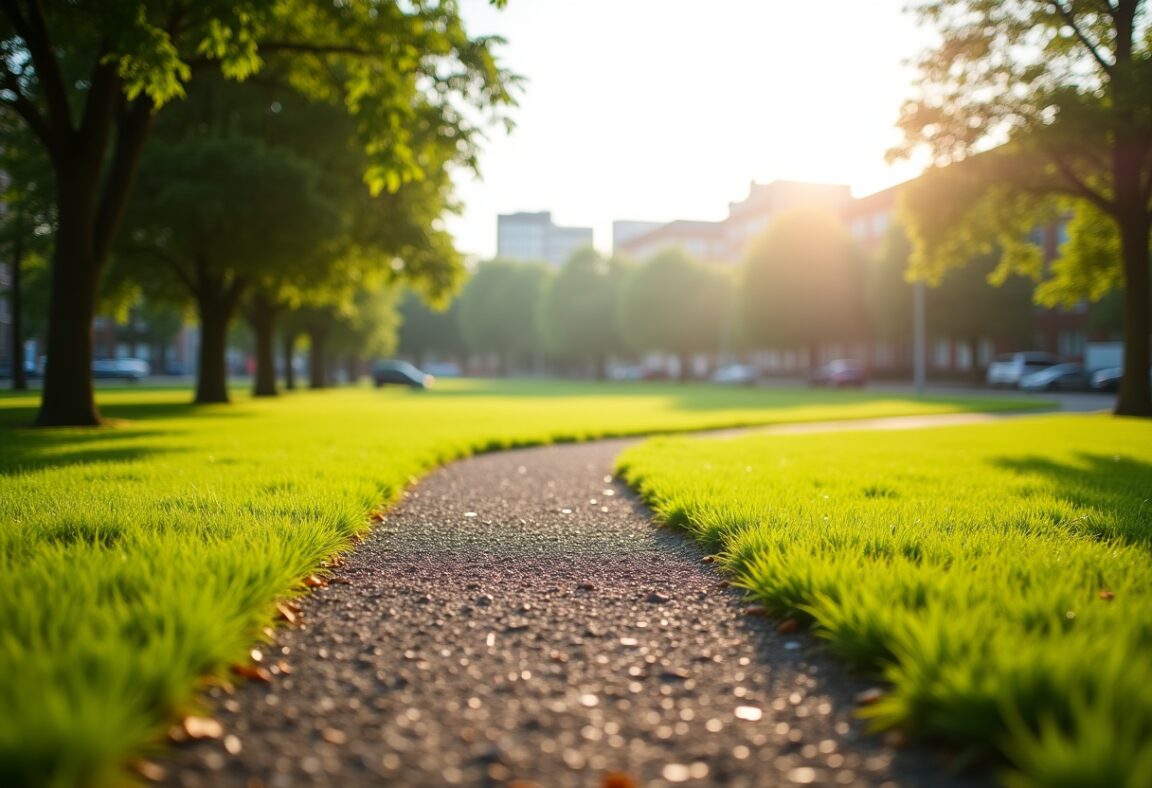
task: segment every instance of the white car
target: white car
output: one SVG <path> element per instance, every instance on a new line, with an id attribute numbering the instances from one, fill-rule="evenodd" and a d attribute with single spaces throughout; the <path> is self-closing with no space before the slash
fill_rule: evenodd
<path id="1" fill-rule="evenodd" d="M 1017 387 L 1026 375 L 1066 362 L 1062 357 L 1047 352 L 1030 351 L 1012 353 L 996 356 L 989 365 L 986 376 L 986 381 L 989 386 Z"/>
<path id="2" fill-rule="evenodd" d="M 759 370 L 749 365 L 733 364 L 717 369 L 710 377 L 711 382 L 730 384 L 752 384 L 759 380 L 760 376 Z"/>
<path id="3" fill-rule="evenodd" d="M 93 361 L 92 368 L 93 379 L 119 379 L 134 382 L 141 380 L 151 373 L 150 365 L 147 361 L 136 358 L 116 358 L 112 359 L 98 359 Z"/>

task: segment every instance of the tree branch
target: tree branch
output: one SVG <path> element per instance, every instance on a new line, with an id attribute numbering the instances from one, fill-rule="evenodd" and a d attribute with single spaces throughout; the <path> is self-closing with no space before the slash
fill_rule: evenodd
<path id="1" fill-rule="evenodd" d="M 131 244 L 121 247 L 126 254 L 133 254 L 152 255 L 169 267 L 180 281 L 191 293 L 195 293 L 195 286 L 191 274 L 184 269 L 176 259 L 162 249 L 153 245 Z"/>
<path id="2" fill-rule="evenodd" d="M 99 259 L 107 253 L 122 221 L 138 168 L 145 141 L 150 133 L 153 121 L 153 102 L 144 94 L 129 103 L 124 101 L 118 118 L 115 148 L 103 186 L 97 211 L 95 247 Z"/>
<path id="3" fill-rule="evenodd" d="M 1102 194 L 1087 184 L 1061 156 L 1048 152 L 1047 156 L 1054 165 L 1058 168 L 1068 187 L 1067 191 L 1070 195 L 1080 197 L 1094 204 L 1104 212 L 1110 215 L 1115 214 L 1115 206 L 1113 201 L 1109 200 Z"/>
<path id="4" fill-rule="evenodd" d="M 79 130 L 79 143 L 96 155 L 97 161 L 103 157 L 112 128 L 114 115 L 121 89 L 121 81 L 115 64 L 102 62 L 106 51 L 106 46 L 102 45 L 91 72 L 88 89 L 80 119 Z"/>
<path id="5" fill-rule="evenodd" d="M 1101 53 L 1096 45 L 1089 40 L 1071 11 L 1066 8 L 1062 0 L 1050 0 L 1050 4 L 1060 15 L 1072 30 L 1076 37 L 1088 51 L 1094 59 L 1109 76 L 1113 75 L 1114 64 L 1108 63 Z"/>
<path id="6" fill-rule="evenodd" d="M 72 130 L 72 121 L 63 74 L 55 54 L 39 0 L 31 0 L 28 7 L 29 13 L 27 17 L 22 13 L 17 0 L 2 0 L 2 10 L 9 18 L 18 35 L 24 40 L 35 67 L 38 81 L 42 87 L 48 114 L 48 121 L 58 134 Z"/>

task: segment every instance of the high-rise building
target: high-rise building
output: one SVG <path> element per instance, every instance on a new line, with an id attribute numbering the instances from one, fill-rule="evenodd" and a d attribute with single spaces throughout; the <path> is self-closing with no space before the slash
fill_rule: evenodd
<path id="1" fill-rule="evenodd" d="M 508 260 L 541 261 L 557 266 L 563 264 L 576 250 L 593 244 L 593 228 L 557 226 L 553 223 L 550 212 L 524 212 L 499 215 L 497 225 L 497 257 Z"/>

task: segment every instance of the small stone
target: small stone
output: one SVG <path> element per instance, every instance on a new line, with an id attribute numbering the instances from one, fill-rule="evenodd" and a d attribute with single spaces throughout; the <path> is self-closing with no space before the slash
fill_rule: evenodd
<path id="1" fill-rule="evenodd" d="M 734 713 L 736 718 L 749 721 L 759 721 L 763 715 L 763 711 L 759 707 L 749 706 L 738 706 Z"/>
<path id="2" fill-rule="evenodd" d="M 576 584 L 576 590 L 587 591 L 593 591 L 595 587 L 592 583 L 586 582 Z"/>
<path id="3" fill-rule="evenodd" d="M 342 745 L 346 743 L 348 739 L 347 735 L 342 731 L 332 728 L 327 728 L 322 733 L 322 738 L 327 742 L 336 745 Z"/>
<path id="4" fill-rule="evenodd" d="M 862 706 L 871 705 L 879 701 L 886 695 L 886 691 L 879 687 L 872 687 L 856 694 L 855 701 L 857 704 Z"/>
<path id="5" fill-rule="evenodd" d="M 196 716 L 186 716 L 182 722 L 182 729 L 190 739 L 220 739 L 223 735 L 223 727 L 219 721 L 211 718 Z"/>
<path id="6" fill-rule="evenodd" d="M 671 783 L 680 783 L 688 781 L 691 775 L 689 766 L 682 764 L 672 763 L 664 766 L 662 773 L 663 778 Z"/>
<path id="7" fill-rule="evenodd" d="M 665 679 L 678 679 L 683 680 L 691 677 L 691 673 L 685 669 L 679 668 L 665 668 L 661 673 L 661 677 Z"/>
<path id="8" fill-rule="evenodd" d="M 645 600 L 650 603 L 661 604 L 670 601 L 671 597 L 659 592 L 652 592 Z"/>
<path id="9" fill-rule="evenodd" d="M 483 607 L 491 606 L 495 599 L 489 594 L 482 594 L 474 600 L 476 605 Z"/>
<path id="10" fill-rule="evenodd" d="M 766 611 L 763 605 L 756 604 L 752 604 L 746 606 L 743 610 L 743 614 L 750 616 L 761 616 L 766 614 Z"/>

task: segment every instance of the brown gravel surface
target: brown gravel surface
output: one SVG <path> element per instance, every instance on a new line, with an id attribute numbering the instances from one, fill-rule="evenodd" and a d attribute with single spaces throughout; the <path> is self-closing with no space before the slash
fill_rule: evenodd
<path id="1" fill-rule="evenodd" d="M 191 786 L 473 786 L 856 785 L 921 786 L 978 785 L 948 776 L 943 755 L 864 735 L 854 716 L 856 696 L 871 687 L 821 655 L 817 641 L 803 633 L 778 634 L 779 623 L 745 613 L 746 604 L 686 538 L 654 523 L 650 514 L 612 474 L 613 460 L 625 443 L 616 441 L 489 454 L 452 465 L 423 479 L 334 575 L 334 582 L 303 601 L 302 626 L 284 629 L 261 655 L 264 665 L 283 661 L 292 671 L 267 683 L 252 680 L 230 695 L 216 689 L 210 695 L 223 736 L 182 745 L 166 768 L 168 784 Z"/>

